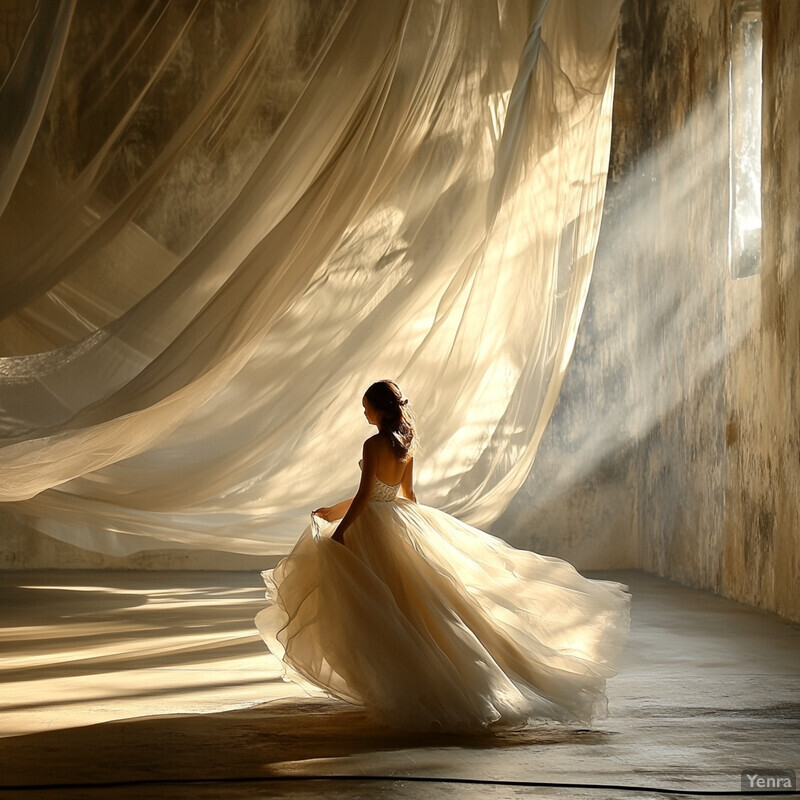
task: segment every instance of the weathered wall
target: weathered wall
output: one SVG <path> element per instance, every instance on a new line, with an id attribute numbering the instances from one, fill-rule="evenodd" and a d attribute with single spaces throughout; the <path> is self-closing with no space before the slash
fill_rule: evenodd
<path id="1" fill-rule="evenodd" d="M 726 361 L 725 398 L 727 412 L 726 499 L 721 548 L 720 592 L 800 621 L 800 264 L 800 124 L 800 4 L 791 0 L 764 0 L 763 117 L 763 265 L 761 275 L 749 288 L 748 281 L 733 281 L 726 296 L 727 325 L 747 312 L 749 290 L 757 299 L 751 310 L 753 325 Z"/>
<path id="2" fill-rule="evenodd" d="M 531 476 L 494 531 L 519 544 L 567 558 L 580 566 L 638 566 L 689 585 L 711 590 L 800 621 L 800 228 L 797 217 L 800 178 L 800 4 L 791 0 L 763 0 L 763 227 L 761 274 L 733 280 L 728 265 L 729 191 L 728 82 L 731 0 L 628 0 L 623 9 L 609 190 L 594 277 L 573 360 Z"/>
<path id="3" fill-rule="evenodd" d="M 654 236 L 652 259 L 639 258 L 631 274 L 642 332 L 658 317 L 664 323 L 651 330 L 657 346 L 637 352 L 639 375 L 647 358 L 654 358 L 657 391 L 643 383 L 638 412 L 655 422 L 638 447 L 637 514 L 640 566 L 687 584 L 709 589 L 800 621 L 799 437 L 800 289 L 797 266 L 800 245 L 796 213 L 800 156 L 798 52 L 800 37 L 800 4 L 785 0 L 765 0 L 763 7 L 764 42 L 763 97 L 763 237 L 761 274 L 732 280 L 727 265 L 728 205 L 727 97 L 730 0 L 683 0 L 668 3 L 637 0 L 631 6 L 631 20 L 644 44 L 640 139 L 653 148 L 651 208 L 663 223 Z M 676 386 L 682 391 L 679 403 L 670 402 Z"/>

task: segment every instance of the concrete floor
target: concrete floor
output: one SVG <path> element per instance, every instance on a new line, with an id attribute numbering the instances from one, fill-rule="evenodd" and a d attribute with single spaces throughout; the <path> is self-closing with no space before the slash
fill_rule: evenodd
<path id="1" fill-rule="evenodd" d="M 544 723 L 524 732 L 479 740 L 452 737 L 400 738 L 364 725 L 362 714 L 320 696 L 301 696 L 280 678 L 278 667 L 252 628 L 252 616 L 264 605 L 259 576 L 251 573 L 77 572 L 0 572 L 2 582 L 0 738 L 0 795 L 4 798 L 225 798 L 300 797 L 362 798 L 527 797 L 579 798 L 658 797 L 645 789 L 630 790 L 418 782 L 422 777 L 668 788 L 690 797 L 693 790 L 739 793 L 741 770 L 754 767 L 798 770 L 800 762 L 800 627 L 768 614 L 640 572 L 585 573 L 628 583 L 633 595 L 632 632 L 619 675 L 608 682 L 609 716 L 588 729 Z M 352 775 L 348 780 L 309 777 Z M 374 782 L 364 776 L 389 776 Z"/>

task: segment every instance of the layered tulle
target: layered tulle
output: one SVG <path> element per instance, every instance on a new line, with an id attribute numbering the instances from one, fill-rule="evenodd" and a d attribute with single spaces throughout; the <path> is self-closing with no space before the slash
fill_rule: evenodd
<path id="1" fill-rule="evenodd" d="M 284 663 L 285 677 L 320 687 L 334 697 L 365 707 L 382 721 L 400 729 L 468 732 L 521 727 L 533 720 L 587 721 L 607 715 L 606 680 L 613 675 L 630 626 L 630 596 L 622 583 L 585 579 L 566 561 L 515 548 L 440 511 L 403 499 L 392 502 L 371 502 L 347 531 L 344 547 L 329 538 L 335 526 L 313 518 L 289 556 L 264 575 L 270 605 L 256 617 L 256 625 L 271 651 Z"/>

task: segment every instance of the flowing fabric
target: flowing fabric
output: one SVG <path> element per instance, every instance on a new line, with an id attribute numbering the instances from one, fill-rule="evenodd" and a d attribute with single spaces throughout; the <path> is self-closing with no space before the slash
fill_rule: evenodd
<path id="1" fill-rule="evenodd" d="M 466 733 L 518 728 L 538 719 L 586 723 L 609 714 L 604 684 L 613 674 L 630 627 L 630 596 L 622 583 L 585 579 L 568 562 L 515 548 L 440 511 L 394 496 L 398 490 L 375 479 L 371 501 L 346 531 L 344 546 L 328 536 L 335 526 L 314 517 L 289 556 L 263 574 L 270 603 L 254 620 L 265 642 L 283 664 L 285 679 L 321 688 L 336 698 L 362 706 L 387 725 L 408 730 Z"/>
<path id="2" fill-rule="evenodd" d="M 0 278 L 0 500 L 26 523 L 83 547 L 119 554 L 162 543 L 261 554 L 286 552 L 310 507 L 346 496 L 355 481 L 346 459 L 365 436 L 357 402 L 366 386 L 382 376 L 397 379 L 422 413 L 419 483 L 429 504 L 482 526 L 500 515 L 525 478 L 559 391 L 586 296 L 601 217 L 609 147 L 618 0 L 527 0 L 444 3 L 427 0 L 276 0 L 260 3 L 153 0 L 149 3 L 64 2 L 33 8 L 29 28 L 0 92 L 0 107 L 21 110 L 3 131 L 0 236 L 5 261 Z"/>

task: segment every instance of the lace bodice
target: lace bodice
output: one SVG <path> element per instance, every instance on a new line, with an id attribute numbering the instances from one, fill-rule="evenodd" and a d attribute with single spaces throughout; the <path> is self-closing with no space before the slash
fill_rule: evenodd
<path id="1" fill-rule="evenodd" d="M 374 479 L 372 490 L 370 497 L 370 501 L 385 502 L 390 502 L 396 499 L 401 483 L 394 485 L 387 484 L 382 481 L 376 476 Z M 363 460 L 359 460 L 359 467 L 363 469 Z"/>
<path id="2" fill-rule="evenodd" d="M 375 476 L 370 501 L 386 502 L 390 502 L 396 499 L 399 488 L 401 484 L 393 485 L 385 484 Z"/>

